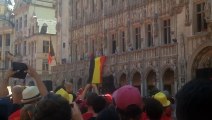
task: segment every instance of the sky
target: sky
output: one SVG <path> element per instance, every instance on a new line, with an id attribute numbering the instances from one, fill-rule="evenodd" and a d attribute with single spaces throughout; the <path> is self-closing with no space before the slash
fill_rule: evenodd
<path id="1" fill-rule="evenodd" d="M 8 8 L 11 10 L 13 10 L 15 3 L 15 1 L 13 0 L 0 0 L 0 4 L 3 4 L 8 3 Z"/>
<path id="2" fill-rule="evenodd" d="M 12 10 L 14 9 L 15 2 L 13 1 L 15 0 L 7 0 L 9 4 L 8 3 L 8 8 Z"/>
<path id="3" fill-rule="evenodd" d="M 0 0 L 0 4 L 4 4 L 5 2 L 5 0 Z"/>

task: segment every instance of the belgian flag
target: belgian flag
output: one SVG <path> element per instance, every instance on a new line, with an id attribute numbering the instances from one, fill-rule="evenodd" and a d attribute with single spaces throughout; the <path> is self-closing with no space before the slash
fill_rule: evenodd
<path id="1" fill-rule="evenodd" d="M 98 58 L 91 57 L 89 71 L 89 77 L 87 83 L 95 83 L 93 84 L 101 83 L 102 81 L 102 76 L 103 68 L 106 58 L 106 56 L 102 56 L 100 57 L 96 57 Z"/>
<path id="2" fill-rule="evenodd" d="M 53 59 L 53 55 L 54 57 L 55 55 L 52 43 L 51 39 L 51 35 L 50 37 L 49 47 L 48 60 L 48 64 L 51 64 Z"/>

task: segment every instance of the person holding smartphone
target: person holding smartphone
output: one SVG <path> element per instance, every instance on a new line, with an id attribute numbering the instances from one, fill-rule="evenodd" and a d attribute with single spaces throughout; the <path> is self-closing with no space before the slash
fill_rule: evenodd
<path id="1" fill-rule="evenodd" d="M 7 118 L 4 120 L 7 120 L 10 115 L 11 115 L 18 110 L 20 110 L 22 106 L 22 101 L 21 103 L 22 97 L 22 91 L 23 91 L 25 87 L 23 86 L 17 85 L 13 87 L 12 88 L 12 100 L 8 99 L 11 97 L 7 97 L 9 94 L 7 87 L 9 84 L 9 80 L 18 72 L 11 69 L 9 69 L 6 73 L 5 77 L 2 81 L 1 79 L 0 88 L 0 105 L 4 106 L 6 113 L 2 115 L 1 114 L 0 112 L 0 116 L 2 116 L 2 118 Z M 27 72 L 34 80 L 35 81 L 38 88 L 41 96 L 43 96 L 47 95 L 48 92 L 44 84 L 41 80 L 41 78 L 36 71 L 36 70 L 29 66 L 27 66 Z M 5 119 L 0 119 L 3 120 Z"/>

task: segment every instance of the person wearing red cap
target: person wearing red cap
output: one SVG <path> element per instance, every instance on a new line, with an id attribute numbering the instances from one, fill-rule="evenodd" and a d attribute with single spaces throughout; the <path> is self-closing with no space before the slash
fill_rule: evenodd
<path id="1" fill-rule="evenodd" d="M 103 94 L 105 95 L 100 95 L 106 100 L 107 104 L 108 105 L 112 104 L 113 100 L 112 102 L 112 96 L 109 94 Z"/>
<path id="2" fill-rule="evenodd" d="M 137 88 L 130 85 L 126 85 L 116 90 L 113 94 L 113 98 L 115 103 L 116 111 L 117 111 L 119 115 L 121 120 L 138 120 L 142 117 L 141 116 L 143 105 L 143 103 L 142 98 L 138 89 Z"/>

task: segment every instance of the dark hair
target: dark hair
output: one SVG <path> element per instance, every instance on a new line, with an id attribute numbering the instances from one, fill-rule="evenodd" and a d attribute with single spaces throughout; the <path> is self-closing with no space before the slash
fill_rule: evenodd
<path id="1" fill-rule="evenodd" d="M 116 111 L 114 106 L 110 106 L 108 107 L 103 110 L 97 115 L 96 120 L 120 120 L 118 113 Z"/>
<path id="2" fill-rule="evenodd" d="M 32 120 L 32 118 L 34 111 L 34 105 L 32 104 L 25 104 L 27 105 L 23 105 L 25 106 L 21 108 L 20 119 L 21 120 Z"/>
<path id="3" fill-rule="evenodd" d="M 154 95 L 159 92 L 161 91 L 157 88 L 155 87 L 153 87 L 153 88 L 149 90 L 149 95 L 150 97 Z"/>
<path id="4" fill-rule="evenodd" d="M 212 80 L 204 80 L 194 79 L 196 80 L 192 80 L 182 87 L 176 96 L 176 113 L 177 119 L 182 120 L 195 120 L 199 119 L 203 120 L 207 120 L 211 119 L 212 97 Z"/>
<path id="5" fill-rule="evenodd" d="M 70 120 L 71 118 L 71 109 L 69 105 L 69 102 L 64 98 L 59 95 L 58 95 L 51 93 L 41 99 L 35 106 L 34 119 L 35 120 L 66 120 Z"/>
<path id="6" fill-rule="evenodd" d="M 140 120 L 142 111 L 142 109 L 138 106 L 134 104 L 131 105 L 130 105 L 124 110 L 122 110 L 118 108 L 116 108 L 118 113 L 120 114 L 120 119 L 123 120 L 127 120 L 131 119 L 136 120 Z"/>
<path id="7" fill-rule="evenodd" d="M 98 113 L 103 110 L 106 106 L 106 100 L 101 96 L 96 96 L 94 99 L 94 104 L 92 106 L 95 113 Z"/>
<path id="8" fill-rule="evenodd" d="M 92 92 L 91 92 L 87 94 L 86 99 L 86 103 L 88 106 L 92 106 L 94 103 L 95 105 L 94 98 L 98 96 L 96 93 Z"/>
<path id="9" fill-rule="evenodd" d="M 62 88 L 65 90 L 65 87 L 62 85 L 58 86 L 57 86 L 54 91 L 54 93 L 55 93 Z"/>
<path id="10" fill-rule="evenodd" d="M 145 106 L 144 111 L 145 111 L 147 115 L 150 120 L 160 120 L 162 116 L 163 112 L 163 107 L 161 103 L 155 99 L 153 98 L 147 98 L 145 101 Z"/>

